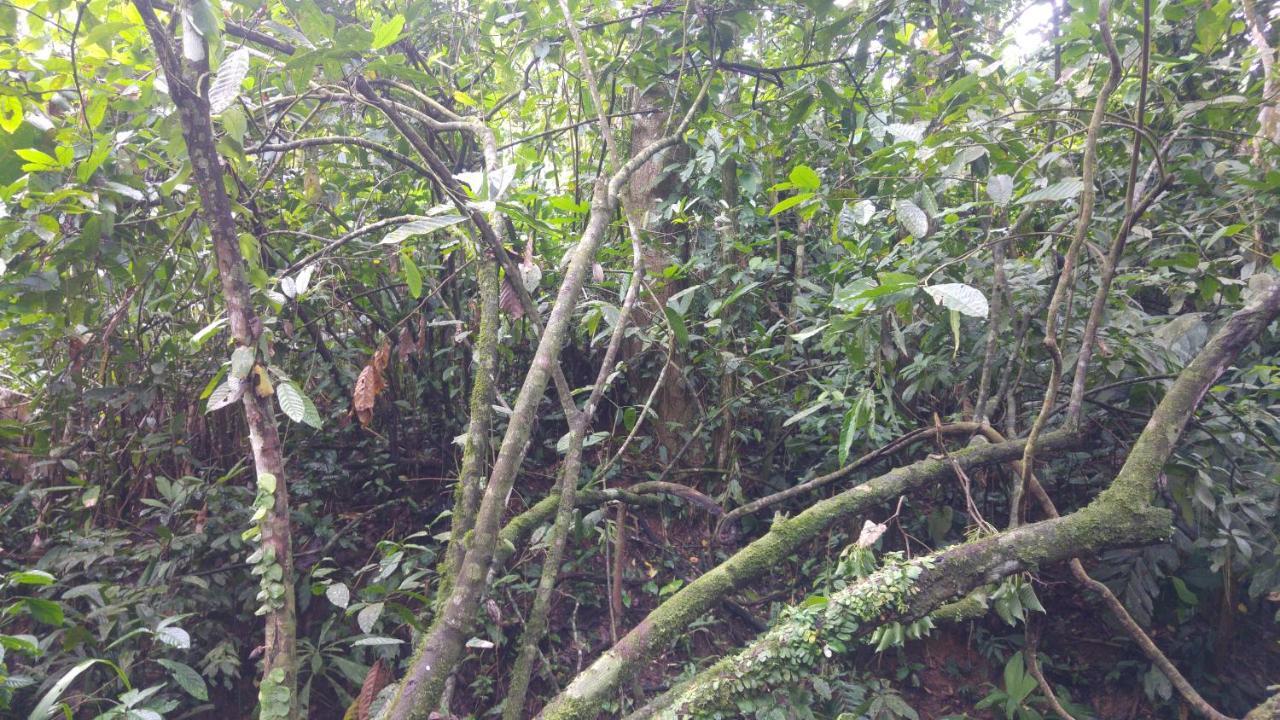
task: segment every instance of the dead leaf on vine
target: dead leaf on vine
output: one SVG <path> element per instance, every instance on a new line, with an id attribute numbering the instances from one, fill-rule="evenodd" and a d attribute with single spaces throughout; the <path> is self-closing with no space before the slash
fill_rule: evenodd
<path id="1" fill-rule="evenodd" d="M 353 405 L 357 416 L 362 426 L 368 426 L 372 420 L 377 397 L 386 386 L 385 373 L 389 361 L 390 349 L 390 344 L 384 341 L 369 362 L 362 370 L 359 375 L 353 393 Z"/>
<path id="2" fill-rule="evenodd" d="M 406 361 L 411 355 L 418 351 L 418 347 L 414 334 L 407 323 L 401 330 L 396 346 L 398 359 L 402 363 Z"/>
<path id="3" fill-rule="evenodd" d="M 511 283 L 509 279 L 504 277 L 499 299 L 500 307 L 515 319 L 521 319 L 524 315 L 524 309 L 517 292 Z"/>

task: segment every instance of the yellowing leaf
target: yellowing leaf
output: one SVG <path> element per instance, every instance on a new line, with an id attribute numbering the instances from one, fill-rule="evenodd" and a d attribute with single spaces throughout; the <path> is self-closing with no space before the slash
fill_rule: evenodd
<path id="1" fill-rule="evenodd" d="M 0 96 L 0 128 L 9 134 L 13 133 L 22 125 L 24 114 L 21 100 L 17 97 L 10 95 Z"/>

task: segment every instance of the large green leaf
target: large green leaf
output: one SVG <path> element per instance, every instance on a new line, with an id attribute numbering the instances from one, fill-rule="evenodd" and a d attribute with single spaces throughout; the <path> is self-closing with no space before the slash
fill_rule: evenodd
<path id="1" fill-rule="evenodd" d="M 290 419 L 295 422 L 311 424 L 308 409 L 308 401 L 305 394 L 291 381 L 286 380 L 279 383 L 276 387 L 276 396 L 282 412 Z M 311 413 L 314 413 L 314 406 L 311 406 Z"/>
<path id="2" fill-rule="evenodd" d="M 124 683 L 126 687 L 130 687 L 127 678 L 117 665 L 107 660 L 94 658 L 81 661 L 68 670 L 53 684 L 28 715 L 28 720 L 50 720 L 53 715 L 55 706 L 60 698 L 75 679 L 96 664 L 103 664 L 112 668 Z"/>
<path id="3" fill-rule="evenodd" d="M 207 687 L 203 678 L 196 670 L 182 662 L 162 658 L 156 660 L 157 663 L 169 670 L 171 678 L 186 692 L 198 700 L 205 701 L 209 700 Z"/>
<path id="4" fill-rule="evenodd" d="M 1062 201 L 1077 197 L 1084 187 L 1083 181 L 1079 177 L 1066 178 L 1046 187 L 1026 194 L 1019 198 L 1016 204 L 1025 204 L 1044 201 Z"/>

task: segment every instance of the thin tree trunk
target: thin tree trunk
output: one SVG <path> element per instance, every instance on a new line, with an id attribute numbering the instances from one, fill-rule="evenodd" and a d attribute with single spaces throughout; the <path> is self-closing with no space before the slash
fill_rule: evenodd
<path id="1" fill-rule="evenodd" d="M 499 312 L 499 281 L 496 262 L 484 249 L 478 249 L 478 280 L 480 300 L 479 330 L 473 352 L 474 377 L 469 404 L 470 417 L 451 520 L 450 539 L 442 565 L 435 597 L 437 611 L 449 595 L 465 555 L 466 537 L 471 530 L 479 507 L 489 446 L 489 437 L 492 421 L 500 319 Z"/>
<path id="2" fill-rule="evenodd" d="M 229 197 L 225 191 L 223 170 L 216 148 L 208 101 L 198 83 L 208 67 L 185 68 L 174 48 L 173 39 L 153 11 L 149 0 L 134 0 L 146 26 L 167 79 L 170 95 L 178 109 L 183 135 L 201 202 L 201 216 L 209 228 L 232 337 L 239 347 L 248 348 L 260 358 L 267 349 L 259 343 L 262 325 L 253 308 Z M 260 489 L 269 488 L 273 500 L 260 522 L 262 549 L 272 555 L 281 572 L 276 585 L 283 591 L 276 596 L 268 594 L 263 603 L 266 608 L 262 682 L 260 686 L 261 714 L 262 718 L 299 718 L 297 694 L 296 631 L 294 575 L 285 464 L 270 394 L 259 394 L 252 372 L 242 399 Z M 264 579 L 264 591 L 270 581 Z"/>
<path id="3" fill-rule="evenodd" d="M 558 506 L 550 545 L 545 559 L 533 605 L 521 639 L 521 647 L 503 707 L 503 720 L 518 720 L 522 715 L 527 690 L 538 648 L 547 628 L 551 596 L 563 557 L 576 505 L 577 484 L 581 470 L 584 442 L 596 410 L 615 368 L 616 359 L 637 298 L 643 274 L 643 253 L 638 244 L 633 250 L 633 271 L 620 313 L 591 393 L 582 411 L 575 417 L 570 430 L 569 448 L 561 471 Z M 639 243 L 638 233 L 633 236 L 633 243 Z M 624 532 L 620 524 L 618 532 Z"/>
<path id="4" fill-rule="evenodd" d="M 1058 318 L 1065 300 L 1074 289 L 1075 267 L 1080 252 L 1088 236 L 1096 200 L 1097 147 L 1108 100 L 1118 85 L 1123 73 L 1122 63 L 1112 38 L 1109 22 L 1111 7 L 1109 0 L 1101 0 L 1098 11 L 1099 30 L 1108 53 L 1109 72 L 1096 98 L 1084 145 L 1081 172 L 1082 188 L 1079 201 L 1079 213 L 1073 237 L 1065 255 L 1061 271 L 1047 310 L 1043 343 L 1052 360 L 1051 370 L 1041 407 L 1030 429 L 1023 461 L 1024 473 L 1013 481 L 1011 494 L 1009 527 L 1016 527 L 1021 521 L 1022 504 L 1029 473 L 1033 471 L 1038 440 L 1056 400 L 1063 369 L 1063 355 L 1058 343 Z M 1069 316 L 1071 302 L 1066 301 L 1066 311 Z"/>

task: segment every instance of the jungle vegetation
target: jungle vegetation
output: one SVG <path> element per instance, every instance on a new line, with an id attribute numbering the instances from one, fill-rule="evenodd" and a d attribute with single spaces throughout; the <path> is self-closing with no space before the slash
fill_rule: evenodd
<path id="1" fill-rule="evenodd" d="M 1277 8 L 1259 0 L 555 0 L 0 0 L 0 717 L 129 719 L 724 718 L 1280 718 L 1280 334 L 1280 127 Z"/>

